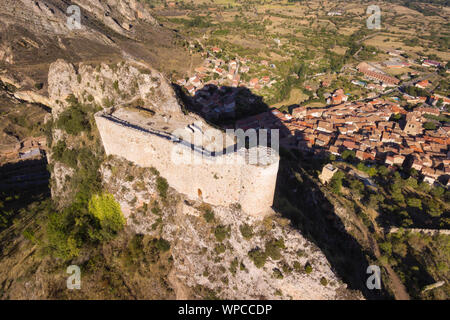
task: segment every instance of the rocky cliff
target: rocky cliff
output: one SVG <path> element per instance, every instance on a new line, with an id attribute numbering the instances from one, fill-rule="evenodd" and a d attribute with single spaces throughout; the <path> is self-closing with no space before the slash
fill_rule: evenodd
<path id="1" fill-rule="evenodd" d="M 109 107 L 118 106 L 137 101 L 156 112 L 179 115 L 181 110 L 174 92 L 170 84 L 161 73 L 142 63 L 129 61 L 109 64 L 103 63 L 96 65 L 81 63 L 75 69 L 75 66 L 61 59 L 50 65 L 48 79 L 49 86 L 48 91 L 52 106 L 52 112 L 55 117 L 67 106 L 67 96 L 74 95 L 81 103 L 94 103 L 103 107 Z"/>
<path id="2" fill-rule="evenodd" d="M 31 89 L 37 84 L 43 84 L 42 95 L 45 91 L 49 64 L 60 58 L 73 63 L 82 61 L 107 62 L 116 62 L 125 56 L 147 61 L 159 69 L 166 72 L 184 69 L 189 58 L 188 52 L 180 45 L 184 40 L 174 32 L 161 26 L 153 17 L 146 3 L 135 0 L 112 0 L 104 1 L 78 0 L 69 2 L 61 0 L 3 0 L 0 15 L 0 75 L 4 72 L 15 78 L 17 83 L 24 89 Z M 81 14 L 81 28 L 71 30 L 68 25 L 68 19 L 71 14 L 66 11 L 71 4 L 79 6 Z"/>
<path id="3" fill-rule="evenodd" d="M 164 278 L 176 298 L 210 298 L 215 297 L 235 299 L 342 299 L 361 296 L 345 288 L 345 284 L 338 278 L 322 252 L 275 212 L 263 219 L 245 214 L 239 206 L 210 206 L 202 202 L 190 201 L 170 187 L 166 194 L 162 194 L 160 173 L 150 168 L 142 168 L 123 159 L 110 156 L 104 159 L 100 167 L 102 187 L 118 201 L 127 220 L 127 233 L 143 236 L 150 239 L 163 238 L 170 246 L 171 263 Z M 130 61 L 121 62 L 115 65 L 101 64 L 96 66 L 82 63 L 75 66 L 59 59 L 49 67 L 49 97 L 53 107 L 52 111 L 55 121 L 71 108 L 70 97 L 74 97 L 82 104 L 91 104 L 103 107 L 125 107 L 136 102 L 166 119 L 168 127 L 176 119 L 192 117 L 191 122 L 198 116 L 184 115 L 173 91 L 164 77 L 153 69 Z M 60 161 L 51 160 L 52 168 L 52 194 L 55 199 L 69 199 L 74 190 L 68 188 L 67 177 L 78 173 Z M 68 148 L 78 150 L 84 133 L 77 140 L 57 126 L 53 135 L 53 147 L 63 140 Z"/>
<path id="4" fill-rule="evenodd" d="M 156 181 L 159 174 L 115 157 L 109 157 L 101 167 L 104 186 L 119 202 L 128 219 L 128 229 L 135 233 L 153 237 L 162 237 L 170 242 L 173 266 L 167 279 L 175 292 L 177 298 L 183 299 L 204 297 L 207 293 L 210 298 L 214 296 L 227 299 L 344 299 L 361 297 L 356 293 L 346 289 L 346 285 L 335 275 L 331 266 L 323 254 L 317 247 L 289 225 L 289 221 L 274 213 L 262 220 L 245 214 L 239 207 L 212 207 L 200 202 L 190 201 L 171 189 L 166 199 L 159 195 Z"/>

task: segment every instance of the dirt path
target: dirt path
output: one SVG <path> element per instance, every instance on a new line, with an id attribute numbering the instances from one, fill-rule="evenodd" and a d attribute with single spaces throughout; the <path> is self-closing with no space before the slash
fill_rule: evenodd
<path id="1" fill-rule="evenodd" d="M 390 280 L 392 291 L 393 289 L 394 295 L 396 300 L 410 300 L 410 297 L 404 285 L 401 281 L 397 274 L 395 272 L 390 265 L 383 265 L 387 272 Z M 374 253 L 377 258 L 381 256 L 379 248 L 377 243 L 375 241 L 374 244 Z"/>
<path id="2" fill-rule="evenodd" d="M 404 285 L 396 273 L 390 265 L 383 265 L 384 269 L 385 268 L 389 278 L 389 285 L 393 292 L 396 300 L 410 300 L 410 297 Z M 368 230 L 367 226 L 358 219 L 354 219 L 353 223 L 355 223 L 361 231 L 365 240 L 366 238 L 373 253 L 378 260 L 381 256 L 380 250 L 377 242 L 372 235 L 372 233 Z M 328 199 L 333 198 L 331 194 L 325 191 Z M 373 221 L 376 230 L 378 229 L 378 225 Z M 360 241 L 364 239 L 359 239 Z"/>

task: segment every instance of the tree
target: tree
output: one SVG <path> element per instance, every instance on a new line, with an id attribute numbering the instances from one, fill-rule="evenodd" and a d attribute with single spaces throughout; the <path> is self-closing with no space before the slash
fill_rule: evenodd
<path id="1" fill-rule="evenodd" d="M 70 107 L 63 111 L 59 116 L 57 122 L 57 127 L 64 130 L 68 133 L 72 135 L 77 135 L 83 131 L 90 131 L 91 127 L 88 119 L 88 115 L 85 111 L 83 106 L 74 98 L 69 98 L 66 100 L 70 103 Z"/>
<path id="2" fill-rule="evenodd" d="M 357 179 L 352 179 L 350 182 L 350 187 L 356 194 L 361 195 L 363 193 L 364 189 L 364 184 L 360 181 Z"/>
<path id="3" fill-rule="evenodd" d="M 412 177 L 409 177 L 406 181 L 406 185 L 412 188 L 416 188 L 418 187 L 418 183 L 416 179 Z"/>
<path id="4" fill-rule="evenodd" d="M 262 250 L 259 248 L 255 248 L 248 252 L 249 257 L 254 263 L 257 268 L 262 268 L 265 264 L 267 257 L 266 253 Z"/>
<path id="5" fill-rule="evenodd" d="M 384 177 L 388 175 L 389 174 L 389 170 L 386 166 L 380 165 L 378 168 L 378 174 L 379 174 Z"/>
<path id="6" fill-rule="evenodd" d="M 431 194 L 435 197 L 437 198 L 441 198 L 445 191 L 444 188 L 437 186 L 439 187 L 436 187 L 431 190 Z"/>
<path id="7" fill-rule="evenodd" d="M 426 211 L 430 216 L 435 217 L 440 217 L 443 213 L 443 211 L 440 205 L 437 201 L 433 200 L 428 200 L 426 203 Z"/>
<path id="8" fill-rule="evenodd" d="M 331 188 L 334 194 L 340 194 L 342 186 L 342 181 L 345 175 L 344 174 L 342 171 L 337 171 L 333 176 L 330 183 Z"/>
<path id="9" fill-rule="evenodd" d="M 376 193 L 378 194 L 371 194 L 369 197 L 368 205 L 372 208 L 377 209 L 379 205 L 380 202 L 381 204 L 384 200 L 384 196 L 382 194 Z"/>
<path id="10" fill-rule="evenodd" d="M 407 201 L 408 206 L 422 210 L 422 203 L 420 199 L 416 198 L 408 198 Z"/>
<path id="11" fill-rule="evenodd" d="M 345 150 L 344 150 L 342 154 L 342 158 L 345 160 L 349 159 L 347 158 L 354 159 L 356 154 L 355 155 L 355 151 L 351 150 L 347 150 L 349 149 Z"/>
<path id="12" fill-rule="evenodd" d="M 435 123 L 431 122 L 427 122 L 422 126 L 427 130 L 436 130 L 436 128 L 437 128 Z"/>
<path id="13" fill-rule="evenodd" d="M 101 226 L 104 231 L 109 234 L 115 234 L 122 229 L 125 224 L 125 219 L 123 216 L 119 203 L 115 200 L 113 194 L 104 193 L 99 195 L 93 195 L 88 205 L 89 213 L 99 220 Z"/>

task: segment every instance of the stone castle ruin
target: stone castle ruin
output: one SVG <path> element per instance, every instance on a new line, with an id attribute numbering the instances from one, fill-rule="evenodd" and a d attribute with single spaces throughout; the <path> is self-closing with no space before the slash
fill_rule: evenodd
<path id="1" fill-rule="evenodd" d="M 236 137 L 231 136 L 205 123 L 203 119 L 194 114 L 184 114 L 172 87 L 163 75 L 142 62 L 132 61 L 124 61 L 110 65 L 103 63 L 97 66 L 81 63 L 76 67 L 62 60 L 58 60 L 49 67 L 49 98 L 52 102 L 52 114 L 56 120 L 60 113 L 69 107 L 66 101 L 67 96 L 74 95 L 81 103 L 95 103 L 105 108 L 94 116 L 107 155 L 114 155 L 127 159 L 142 167 L 155 167 L 174 189 L 194 200 L 199 200 L 213 205 L 226 206 L 239 203 L 244 212 L 253 215 L 260 215 L 270 211 L 273 201 L 279 162 L 279 155 L 275 150 L 250 143 L 252 148 L 246 149 L 240 143 L 236 144 Z"/>
<path id="2" fill-rule="evenodd" d="M 150 115 L 139 109 L 129 108 L 121 108 L 117 110 L 102 111 L 96 114 L 95 118 L 106 153 L 122 157 L 143 167 L 155 167 L 174 189 L 194 200 L 199 200 L 213 205 L 226 206 L 233 204 L 239 204 L 244 212 L 251 215 L 263 215 L 269 212 L 273 202 L 279 162 L 279 155 L 273 149 L 260 146 L 255 147 L 248 150 L 244 148 L 236 149 L 235 139 L 218 130 L 211 127 L 198 120 L 193 123 L 189 123 L 194 119 L 188 116 L 181 118 L 172 117 L 169 121 L 166 117 L 156 114 Z M 201 140 L 196 137 L 195 132 L 200 133 Z M 216 138 L 223 135 L 223 139 Z M 180 133 L 176 136 L 173 132 Z"/>

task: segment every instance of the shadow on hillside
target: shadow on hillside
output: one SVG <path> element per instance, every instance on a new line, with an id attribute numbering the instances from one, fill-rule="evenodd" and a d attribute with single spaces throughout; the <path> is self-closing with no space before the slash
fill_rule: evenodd
<path id="1" fill-rule="evenodd" d="M 13 195 L 21 193 L 30 193 L 49 194 L 49 187 L 48 187 L 50 175 L 47 169 L 47 161 L 45 157 L 38 159 L 33 159 L 21 161 L 14 163 L 9 163 L 0 167 L 0 192 Z"/>
<path id="2" fill-rule="evenodd" d="M 50 197 L 49 181 L 50 175 L 47 169 L 47 162 L 45 157 L 41 159 L 34 159 L 26 160 L 15 163 L 9 163 L 0 167 L 0 231 L 1 231 L 13 224 L 17 216 L 22 213 L 26 216 L 30 216 L 28 206 L 37 201 L 41 201 Z"/>
<path id="3" fill-rule="evenodd" d="M 263 102 L 263 98 L 252 93 L 251 90 L 245 87 L 225 87 L 227 86 L 218 87 L 214 85 L 208 85 L 197 91 L 193 97 L 183 92 L 183 88 L 176 84 L 172 85 L 180 101 L 186 110 L 200 115 L 210 123 L 218 126 L 227 127 L 234 127 L 236 120 L 269 111 L 269 106 Z"/>
<path id="4" fill-rule="evenodd" d="M 192 97 L 185 94 L 180 86 L 174 86 L 178 96 L 188 111 L 199 114 L 213 124 L 227 128 L 258 129 L 280 129 L 280 154 L 281 158 L 277 181 L 275 199 L 273 208 L 283 216 L 289 219 L 294 227 L 300 231 L 302 235 L 316 245 L 325 255 L 338 276 L 347 284 L 349 289 L 360 290 L 367 299 L 385 299 L 390 297 L 385 288 L 381 290 L 367 290 L 366 281 L 369 276 L 366 272 L 369 262 L 367 256 L 373 256 L 364 250 L 355 238 L 346 232 L 343 222 L 335 213 L 332 205 L 317 185 L 302 168 L 300 161 L 311 170 L 320 170 L 325 163 L 324 158 L 326 153 L 319 149 L 315 151 L 307 148 L 307 144 L 303 144 L 305 138 L 302 132 L 292 131 L 288 129 L 281 119 L 282 114 L 274 112 L 264 103 L 262 98 L 254 94 L 247 88 L 218 87 L 210 85 L 199 91 Z M 228 113 L 224 116 L 211 116 L 211 110 L 217 109 L 221 110 L 232 103 L 231 96 L 235 99 L 235 114 Z M 300 142 L 302 153 L 298 151 L 289 151 L 289 148 L 296 148 Z"/>

